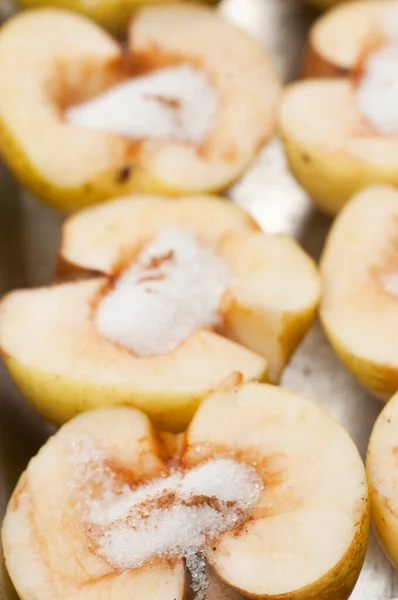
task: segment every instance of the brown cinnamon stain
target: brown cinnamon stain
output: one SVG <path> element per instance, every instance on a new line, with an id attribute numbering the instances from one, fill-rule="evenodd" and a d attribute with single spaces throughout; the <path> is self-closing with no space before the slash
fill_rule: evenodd
<path id="1" fill-rule="evenodd" d="M 87 269 L 87 268 L 71 263 L 65 259 L 59 254 L 52 281 L 53 284 L 72 282 L 96 278 L 103 276 L 103 274 L 99 271 Z"/>
<path id="2" fill-rule="evenodd" d="M 178 99 L 174 98 L 167 97 L 157 94 L 150 94 L 148 93 L 143 96 L 146 98 L 164 106 L 172 110 L 177 111 L 181 109 L 181 103 Z"/>
<path id="3" fill-rule="evenodd" d="M 165 262 L 172 261 L 174 258 L 174 252 L 175 251 L 171 250 L 161 255 L 151 257 L 151 258 L 146 266 L 145 264 L 145 269 L 156 269 L 163 265 Z"/>
<path id="4" fill-rule="evenodd" d="M 109 89 L 128 78 L 130 69 L 128 58 L 120 51 L 120 55 L 105 62 L 101 59 L 98 63 L 95 59 L 89 61 L 54 58 L 45 83 L 45 91 L 47 96 L 59 110 L 61 118 L 66 108 L 87 101 Z"/>
<path id="5" fill-rule="evenodd" d="M 286 477 L 286 471 L 282 466 L 286 457 L 281 453 L 275 453 L 265 456 L 261 454 L 254 448 L 234 449 L 223 446 L 208 443 L 197 446 L 186 446 L 181 460 L 181 469 L 188 470 L 196 466 L 209 460 L 220 458 L 227 458 L 245 464 L 254 469 L 268 494 L 271 495 L 276 488 L 280 487 Z"/>
<path id="6" fill-rule="evenodd" d="M 90 312 L 93 319 L 99 304 L 106 295 L 114 289 L 118 279 L 122 276 L 124 271 L 130 266 L 142 251 L 148 242 L 143 240 L 133 251 L 130 249 L 121 249 L 117 260 L 112 267 L 111 274 L 102 274 L 105 280 L 90 300 L 89 305 Z M 137 283 L 142 283 L 154 281 L 159 281 L 165 278 L 164 274 L 154 271 L 165 263 L 174 259 L 174 252 L 171 250 L 161 255 L 151 257 L 147 264 L 143 265 L 143 275 L 137 281 Z M 82 280 L 86 276 L 82 274 Z M 98 278 L 100 276 L 97 272 Z"/>

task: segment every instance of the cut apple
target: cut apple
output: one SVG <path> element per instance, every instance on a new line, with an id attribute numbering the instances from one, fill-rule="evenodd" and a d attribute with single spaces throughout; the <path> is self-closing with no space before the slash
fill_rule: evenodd
<path id="1" fill-rule="evenodd" d="M 328 237 L 321 262 L 321 274 L 323 290 L 320 314 L 324 328 L 337 354 L 363 386 L 380 399 L 387 400 L 398 390 L 398 333 L 395 329 L 398 315 L 398 263 L 396 259 L 396 246 L 398 242 L 398 191 L 384 186 L 374 186 L 360 193 L 350 201 L 337 218 Z"/>
<path id="2" fill-rule="evenodd" d="M 202 398 L 232 373 L 240 372 L 246 381 L 266 378 L 276 383 L 292 352 L 312 322 L 319 297 L 319 284 L 316 266 L 294 241 L 285 236 L 265 236 L 245 212 L 224 200 L 213 197 L 192 197 L 175 201 L 154 197 L 134 197 L 121 199 L 88 209 L 71 217 L 64 225 L 61 248 L 61 258 L 80 274 L 79 280 L 36 290 L 16 291 L 5 297 L 0 307 L 0 343 L 6 363 L 14 379 L 24 394 L 41 413 L 57 423 L 62 423 L 81 411 L 101 405 L 130 404 L 145 410 L 159 429 L 183 430 L 189 422 Z M 104 275 L 95 277 L 83 274 L 93 272 Z"/>
<path id="3" fill-rule="evenodd" d="M 326 15 L 313 29 L 310 43 L 318 48 L 315 62 L 320 64 L 319 73 L 330 75 L 333 70 L 347 70 L 347 76 L 338 78 L 321 78 L 292 85 L 287 89 L 281 106 L 279 124 L 290 168 L 296 178 L 322 210 L 332 215 L 336 214 L 352 195 L 371 184 L 379 183 L 398 186 L 398 114 L 396 110 L 398 95 L 398 83 L 395 66 L 398 56 L 398 42 L 394 27 L 398 20 L 398 2 L 354 2 L 333 11 L 330 16 Z M 371 16 L 378 5 L 378 19 L 371 20 Z M 366 39 L 369 28 L 373 30 Z M 355 60 L 357 69 L 353 70 Z M 357 26 L 352 25 L 356 20 Z"/>
<path id="4" fill-rule="evenodd" d="M 382 543 L 387 554 L 396 567 L 398 567 L 398 507 L 396 493 L 396 489 L 398 481 L 398 467 L 397 463 L 398 449 L 396 441 L 398 424 L 397 417 L 397 409 L 398 395 L 394 395 L 380 414 L 374 426 L 367 453 L 367 473 L 369 485 L 371 518 L 379 539 Z"/>
<path id="5" fill-rule="evenodd" d="M 82 16 L 55 9 L 37 10 L 19 14 L 8 22 L 0 33 L 0 144 L 3 156 L 20 181 L 42 199 L 62 210 L 69 211 L 126 193 L 151 192 L 174 196 L 185 193 L 223 189 L 241 175 L 274 130 L 280 87 L 279 79 L 262 44 L 208 8 L 187 3 L 141 9 L 131 23 L 127 53 L 105 32 Z"/>
<path id="6" fill-rule="evenodd" d="M 397 0 L 356 0 L 352 2 L 343 2 L 318 19 L 310 30 L 305 68 L 305 76 L 336 76 L 348 74 L 357 68 L 370 46 L 380 43 L 386 37 L 383 31 L 384 26 L 390 9 L 395 9 L 398 5 Z"/>
<path id="7" fill-rule="evenodd" d="M 132 14 L 139 9 L 147 5 L 156 4 L 165 4 L 170 3 L 170 0 L 101 0 L 97 2 L 88 3 L 83 0 L 18 0 L 17 4 L 22 8 L 29 9 L 51 7 L 69 10 L 80 13 L 90 18 L 114 34 L 119 35 L 124 33 Z M 219 0 L 200 0 L 206 4 L 217 4 Z M 175 3 L 179 1 L 186 2 L 191 0 L 174 0 Z M 199 0 L 193 0 L 198 2 Z"/>
<path id="8" fill-rule="evenodd" d="M 128 408 L 89 413 L 77 419 L 52 438 L 29 464 L 27 471 L 22 475 L 9 505 L 2 532 L 3 547 L 7 566 L 21 600 L 52 600 L 57 597 L 67 600 L 94 600 L 114 594 L 121 599 L 131 597 L 131 589 L 140 598 L 151 600 L 183 600 L 185 584 L 184 567 L 181 560 L 172 565 L 158 563 L 135 570 L 125 570 L 120 574 L 94 551 L 89 526 L 85 525 L 82 486 L 87 486 L 87 494 L 91 494 L 94 502 L 96 496 L 105 495 L 107 491 L 120 492 L 126 483 L 144 482 L 163 475 L 165 466 L 160 457 L 156 439 L 147 419 L 139 412 Z M 115 479 L 110 482 L 113 471 Z"/>
<path id="9" fill-rule="evenodd" d="M 206 600 L 207 583 L 205 558 L 222 580 L 248 597 L 300 600 L 315 598 L 347 600 L 359 574 L 366 549 L 368 530 L 368 503 L 365 470 L 357 450 L 347 433 L 327 414 L 312 403 L 272 386 L 249 384 L 212 395 L 203 402 L 187 432 L 182 452 L 166 463 L 161 460 L 162 449 L 145 416 L 132 408 L 101 409 L 83 414 L 64 426 L 28 465 L 11 498 L 1 533 L 7 567 L 21 600 L 83 600 L 116 595 L 120 600 L 131 598 L 131 591 L 148 600 L 183 600 L 186 582 L 185 561 L 195 599 Z"/>
<path id="10" fill-rule="evenodd" d="M 251 519 L 239 532 L 227 533 L 208 549 L 207 558 L 221 579 L 247 596 L 257 598 L 289 597 L 293 600 L 309 598 L 344 599 L 349 597 L 359 573 L 365 552 L 368 526 L 366 485 L 361 459 L 352 441 L 330 416 L 308 401 L 271 386 L 248 384 L 239 389 L 213 395 L 202 404 L 187 432 L 187 446 L 182 464 L 191 466 L 211 458 L 215 452 L 218 456 L 233 456 L 254 465 L 263 482 L 264 487 Z"/>

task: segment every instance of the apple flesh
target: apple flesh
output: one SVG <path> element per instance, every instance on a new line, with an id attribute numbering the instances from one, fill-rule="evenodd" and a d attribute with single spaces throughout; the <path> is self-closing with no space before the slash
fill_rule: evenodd
<path id="1" fill-rule="evenodd" d="M 388 400 L 398 389 L 397 333 L 395 327 L 398 311 L 397 279 L 398 265 L 394 255 L 397 242 L 395 226 L 398 215 L 398 191 L 385 186 L 375 186 L 361 192 L 349 202 L 336 219 L 328 236 L 320 265 L 323 290 L 320 312 L 322 324 L 338 356 L 363 386 L 373 394 L 384 401 Z"/>
<path id="2" fill-rule="evenodd" d="M 364 123 L 357 104 L 354 85 L 346 78 L 308 80 L 288 86 L 281 105 L 279 125 L 290 169 L 297 180 L 309 194 L 314 203 L 324 212 L 332 216 L 336 215 L 354 194 L 373 184 L 384 184 L 398 187 L 398 141 L 396 136 L 385 136 L 377 134 Z"/>

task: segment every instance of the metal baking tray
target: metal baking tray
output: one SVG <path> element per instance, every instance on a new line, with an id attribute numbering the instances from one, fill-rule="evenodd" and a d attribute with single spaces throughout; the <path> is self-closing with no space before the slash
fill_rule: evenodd
<path id="1" fill-rule="evenodd" d="M 17 185 L 5 168 L 0 165 L 0 295 L 16 287 L 34 286 L 48 283 L 52 275 L 58 244 L 62 217 L 39 203 Z M 318 260 L 331 221 L 315 210 L 303 191 L 299 188 L 288 173 L 279 141 L 275 138 L 264 150 L 251 170 L 229 193 L 230 198 L 250 211 L 266 232 L 282 232 L 292 234 L 314 258 Z M 351 434 L 364 458 L 371 428 L 382 406 L 359 387 L 337 360 L 317 321 L 296 353 L 284 374 L 282 385 L 317 402 L 336 417 Z M 219 8 L 226 16 L 262 39 L 272 54 L 285 81 L 290 81 L 299 76 L 308 27 L 315 15 L 298 0 L 223 0 Z M 30 409 L 17 392 L 4 368 L 0 365 L 0 520 L 4 513 L 7 501 L 18 478 L 30 458 L 53 431 L 52 427 Z M 352 600 L 388 600 L 398 595 L 398 574 L 388 562 L 372 534 L 364 568 L 356 588 L 352 596 Z M 0 558 L 0 600 L 16 600 L 16 596 Z M 207 600 L 237 600 L 241 597 L 213 581 Z M 0 9 L 3 20 L 10 14 L 10 6 L 0 3 Z"/>

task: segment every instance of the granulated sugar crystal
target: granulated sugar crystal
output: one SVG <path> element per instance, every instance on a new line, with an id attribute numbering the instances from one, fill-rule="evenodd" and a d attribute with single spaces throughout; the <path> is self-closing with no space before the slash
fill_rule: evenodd
<path id="1" fill-rule="evenodd" d="M 75 486 L 83 489 L 86 504 L 84 513 L 86 522 L 90 529 L 97 532 L 95 543 L 98 553 L 117 569 L 133 569 L 158 558 L 184 559 L 191 576 L 191 585 L 197 600 L 204 600 L 207 584 L 205 569 L 205 557 L 207 545 L 216 543 L 221 534 L 231 530 L 246 520 L 249 512 L 257 504 L 263 485 L 252 466 L 227 458 L 216 458 L 188 470 L 173 470 L 168 475 L 151 481 L 141 486 L 116 488 L 114 476 L 106 472 L 98 463 L 95 470 L 87 470 L 87 461 L 83 457 L 83 467 L 78 466 L 78 456 L 72 455 L 76 476 Z M 103 493 L 94 499 L 90 490 L 92 475 L 102 470 L 105 479 L 110 477 L 110 486 L 103 482 Z M 94 455 L 92 450 L 82 456 Z"/>
<path id="2" fill-rule="evenodd" d="M 99 331 L 110 340 L 141 356 L 146 356 L 166 353 L 172 351 L 192 333 L 199 328 L 211 328 L 217 326 L 220 320 L 218 309 L 228 281 L 228 268 L 222 259 L 211 249 L 200 244 L 191 233 L 177 228 L 170 227 L 161 230 L 156 238 L 146 246 L 137 259 L 120 277 L 112 290 L 105 295 L 99 304 L 96 313 L 96 324 Z"/>
<path id="3" fill-rule="evenodd" d="M 364 73 L 359 83 L 356 94 L 358 105 L 362 114 L 366 117 L 376 130 L 385 135 L 390 135 L 398 133 L 398 72 L 397 68 L 398 60 L 398 7 L 390 7 L 383 15 L 381 22 L 381 27 L 388 41 L 368 56 L 364 66 Z"/>
<path id="4" fill-rule="evenodd" d="M 203 72 L 188 65 L 180 65 L 159 70 L 146 75 L 134 78 L 114 86 L 109 90 L 79 105 L 73 106 L 66 111 L 66 120 L 72 125 L 105 132 L 118 134 L 136 139 L 146 139 L 171 140 L 183 142 L 200 143 L 212 129 L 218 106 L 217 94 Z"/>

